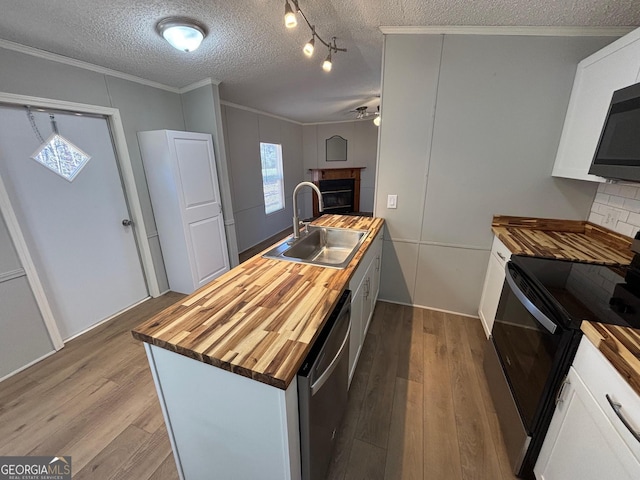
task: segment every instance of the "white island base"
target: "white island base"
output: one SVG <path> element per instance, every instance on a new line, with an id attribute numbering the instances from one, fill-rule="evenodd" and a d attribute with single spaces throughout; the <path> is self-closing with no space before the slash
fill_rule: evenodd
<path id="1" fill-rule="evenodd" d="M 170 439 L 179 476 L 183 480 L 211 480 L 215 479 L 254 480 L 297 480 L 301 478 L 297 383 L 296 377 L 285 391 L 144 342 L 144 344 Z"/>

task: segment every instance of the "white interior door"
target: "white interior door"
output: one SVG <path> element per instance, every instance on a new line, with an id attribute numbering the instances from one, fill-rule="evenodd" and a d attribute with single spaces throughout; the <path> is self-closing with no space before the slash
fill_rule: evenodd
<path id="1" fill-rule="evenodd" d="M 179 187 L 182 197 L 181 205 L 184 231 L 187 238 L 191 270 L 195 287 L 199 288 L 229 270 L 229 263 L 226 240 L 213 147 L 210 136 L 185 132 L 172 132 L 171 139 L 176 153 Z"/>
<path id="2" fill-rule="evenodd" d="M 13 107 L 0 107 L 0 172 L 5 182 L 13 208 L 17 215 L 63 339 L 67 339 L 145 298 L 147 290 L 132 228 L 121 224 L 129 216 L 107 121 L 102 117 L 80 116 L 64 113 L 54 113 L 60 134 L 92 157 L 73 180 L 69 181 L 34 160 L 30 157 L 41 144 L 30 124 L 25 108 Z M 33 111 L 35 123 L 45 140 L 53 132 L 48 113 Z"/>

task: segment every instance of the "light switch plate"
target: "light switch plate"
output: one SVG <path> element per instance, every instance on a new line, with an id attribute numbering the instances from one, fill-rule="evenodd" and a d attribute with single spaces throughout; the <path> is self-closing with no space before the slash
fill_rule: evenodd
<path id="1" fill-rule="evenodd" d="M 387 208 L 392 209 L 396 209 L 397 207 L 397 195 L 395 194 L 391 195 L 388 195 L 387 204 Z"/>

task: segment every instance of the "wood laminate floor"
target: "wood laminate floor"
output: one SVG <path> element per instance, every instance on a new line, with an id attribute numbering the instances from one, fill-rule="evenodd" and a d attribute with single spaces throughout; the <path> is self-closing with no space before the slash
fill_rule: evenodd
<path id="1" fill-rule="evenodd" d="M 424 479 L 445 480 L 468 479 L 512 479 L 501 436 L 481 366 L 483 335 L 479 320 L 426 310 L 379 302 L 350 391 L 349 405 L 329 472 L 328 479 Z M 174 480 L 178 478 L 167 434 L 142 345 L 131 337 L 131 328 L 158 311 L 181 298 L 179 294 L 172 293 L 150 300 L 67 344 L 61 351 L 0 384 L 0 455 L 71 455 L 75 479 Z"/>

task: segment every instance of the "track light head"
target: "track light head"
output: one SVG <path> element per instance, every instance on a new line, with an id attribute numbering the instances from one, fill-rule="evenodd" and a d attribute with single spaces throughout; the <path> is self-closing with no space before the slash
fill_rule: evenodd
<path id="1" fill-rule="evenodd" d="M 303 48 L 303 52 L 307 57 L 311 57 L 312 56 L 314 52 L 315 38 L 315 33 L 313 33 L 313 35 L 311 39 L 307 42 Z"/>
<path id="2" fill-rule="evenodd" d="M 285 13 L 284 18 L 285 26 L 288 28 L 293 28 L 297 26 L 297 21 L 296 14 L 293 10 L 288 0 L 285 0 Z"/>
<path id="3" fill-rule="evenodd" d="M 331 50 L 329 50 L 329 54 L 328 55 L 324 61 L 322 68 L 325 72 L 330 72 L 332 69 L 332 63 L 331 54 Z"/>

